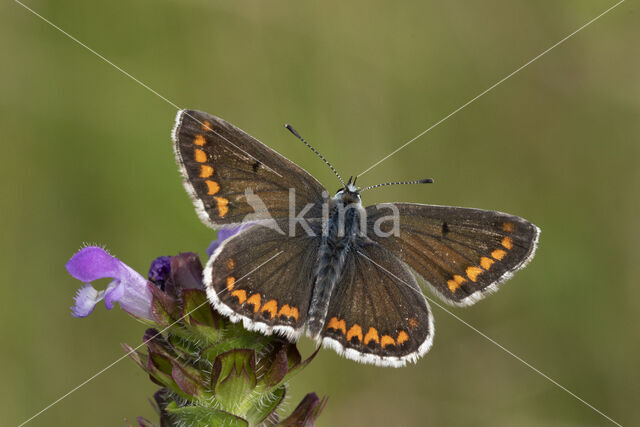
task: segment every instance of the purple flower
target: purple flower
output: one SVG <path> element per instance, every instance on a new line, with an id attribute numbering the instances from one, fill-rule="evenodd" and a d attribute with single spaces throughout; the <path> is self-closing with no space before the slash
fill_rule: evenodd
<path id="1" fill-rule="evenodd" d="M 171 270 L 171 256 L 160 256 L 153 261 L 150 267 L 148 277 L 151 282 L 152 282 L 162 290 L 165 291 L 165 282 L 170 278 Z"/>
<path id="2" fill-rule="evenodd" d="M 215 250 L 219 247 L 222 242 L 238 233 L 246 228 L 254 224 L 252 223 L 245 223 L 235 227 L 228 227 L 220 229 L 217 234 L 217 239 L 211 243 L 206 251 L 209 256 L 211 256 Z"/>
<path id="3" fill-rule="evenodd" d="M 128 266 L 99 247 L 84 247 L 72 257 L 66 265 L 68 272 L 75 278 L 84 282 L 84 286 L 78 290 L 74 299 L 75 303 L 72 308 L 72 315 L 76 317 L 86 317 L 91 313 L 98 302 L 104 299 L 107 309 L 112 309 L 115 302 L 118 302 L 121 308 L 130 314 L 139 318 L 152 320 L 151 311 L 151 305 L 152 295 L 149 289 L 145 278 Z M 98 291 L 88 283 L 106 277 L 115 279 L 108 286 L 106 290 Z"/>

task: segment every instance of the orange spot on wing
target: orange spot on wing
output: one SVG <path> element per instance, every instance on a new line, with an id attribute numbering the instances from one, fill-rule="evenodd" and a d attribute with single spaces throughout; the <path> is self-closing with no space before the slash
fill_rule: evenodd
<path id="1" fill-rule="evenodd" d="M 460 285 L 466 281 L 467 280 L 463 277 L 459 275 L 454 275 L 452 280 L 448 280 L 447 284 L 451 292 L 455 292 L 460 286 Z"/>
<path id="2" fill-rule="evenodd" d="M 208 165 L 202 164 L 201 167 L 200 174 L 200 178 L 208 178 L 212 176 L 214 172 L 214 168 Z"/>
<path id="3" fill-rule="evenodd" d="M 354 337 L 358 338 L 359 341 L 362 341 L 363 337 L 362 331 L 361 327 L 357 324 L 354 324 L 349 330 L 346 335 L 347 341 L 349 341 Z"/>
<path id="4" fill-rule="evenodd" d="M 297 322 L 298 318 L 298 309 L 294 307 L 291 307 L 287 304 L 285 304 L 280 310 L 278 314 L 278 316 L 283 316 L 283 315 L 289 318 L 293 317 Z"/>
<path id="5" fill-rule="evenodd" d="M 194 139 L 194 144 L 198 146 L 204 146 L 206 142 L 206 141 L 203 135 L 196 135 L 196 137 Z"/>
<path id="6" fill-rule="evenodd" d="M 239 304 L 243 304 L 246 300 L 246 292 L 243 290 L 236 290 L 232 292 L 231 295 L 237 297 L 239 301 Z"/>
<path id="7" fill-rule="evenodd" d="M 289 317 L 290 315 L 290 307 L 288 304 L 284 304 L 286 305 L 282 306 L 278 314 L 279 316 L 283 316 Z"/>
<path id="8" fill-rule="evenodd" d="M 391 336 L 387 335 L 383 335 L 380 342 L 382 347 L 384 348 L 389 345 L 396 345 L 395 341 Z"/>
<path id="9" fill-rule="evenodd" d="M 329 322 L 327 328 L 331 328 L 337 331 L 341 331 L 343 335 L 346 334 L 346 324 L 345 320 L 339 320 L 335 317 L 333 317 Z"/>
<path id="10" fill-rule="evenodd" d="M 504 237 L 501 242 L 502 246 L 509 250 L 512 249 L 513 245 L 513 240 L 509 237 Z"/>
<path id="11" fill-rule="evenodd" d="M 206 153 L 203 150 L 199 149 L 195 149 L 194 152 L 194 156 L 196 161 L 200 163 L 203 163 L 207 161 L 207 157 Z"/>
<path id="12" fill-rule="evenodd" d="M 459 286 L 454 280 L 448 280 L 447 284 L 451 292 L 455 292 Z"/>
<path id="13" fill-rule="evenodd" d="M 217 193 L 220 189 L 220 187 L 218 183 L 214 181 L 208 180 L 205 181 L 205 182 L 207 186 L 208 190 L 207 194 L 209 195 L 213 195 Z"/>
<path id="14" fill-rule="evenodd" d="M 228 199 L 220 197 L 214 197 L 214 201 L 215 200 L 217 204 L 217 208 L 219 213 L 219 217 L 223 217 L 227 214 L 229 209 L 228 207 L 228 203 L 229 203 Z"/>
<path id="15" fill-rule="evenodd" d="M 400 331 L 397 338 L 397 343 L 400 345 L 409 340 L 409 338 L 408 334 L 404 331 Z"/>
<path id="16" fill-rule="evenodd" d="M 506 256 L 506 251 L 505 251 L 501 249 L 495 249 L 491 254 L 491 255 L 494 259 L 501 260 Z"/>
<path id="17" fill-rule="evenodd" d="M 233 270 L 235 267 L 235 263 L 233 259 L 228 259 L 226 263 L 226 265 L 229 270 Z"/>
<path id="18" fill-rule="evenodd" d="M 364 344 L 367 345 L 372 340 L 379 344 L 379 339 L 378 332 L 375 328 L 371 327 L 370 327 L 367 333 L 364 338 Z"/>
<path id="19" fill-rule="evenodd" d="M 477 276 L 482 273 L 483 273 L 484 270 L 479 267 L 471 266 L 466 268 L 466 273 L 467 275 L 471 281 L 476 282 L 477 280 Z"/>
<path id="20" fill-rule="evenodd" d="M 263 312 L 267 311 L 270 315 L 271 319 L 272 319 L 276 316 L 277 310 L 277 301 L 275 300 L 270 300 L 262 306 L 261 311 L 262 312 Z"/>
<path id="21" fill-rule="evenodd" d="M 250 304 L 254 306 L 254 311 L 256 314 L 259 310 L 261 303 L 261 297 L 259 293 L 253 295 L 247 300 L 247 304 Z"/>
<path id="22" fill-rule="evenodd" d="M 494 262 L 493 260 L 487 257 L 481 257 L 480 263 L 483 269 L 488 270 L 489 270 L 491 266 Z"/>
<path id="23" fill-rule="evenodd" d="M 454 275 L 453 277 L 455 282 L 459 284 L 459 285 L 465 282 L 466 280 L 465 278 L 459 275 Z"/>
<path id="24" fill-rule="evenodd" d="M 202 123 L 202 129 L 206 131 L 212 131 L 211 123 L 209 121 L 205 120 Z"/>
<path id="25" fill-rule="evenodd" d="M 229 291 L 233 290 L 235 282 L 235 278 L 233 277 L 227 277 L 226 282 L 226 286 L 228 291 Z"/>
<path id="26" fill-rule="evenodd" d="M 417 319 L 413 318 L 410 318 L 408 321 L 409 327 L 412 328 L 412 329 L 417 327 L 419 323 L 418 323 Z"/>
<path id="27" fill-rule="evenodd" d="M 503 231 L 508 232 L 510 233 L 514 231 L 514 224 L 509 222 L 505 222 L 502 226 Z"/>

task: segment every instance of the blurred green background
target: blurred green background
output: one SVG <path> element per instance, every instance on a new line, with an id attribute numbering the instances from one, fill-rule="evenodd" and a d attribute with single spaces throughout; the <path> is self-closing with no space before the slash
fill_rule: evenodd
<path id="1" fill-rule="evenodd" d="M 434 176 L 436 185 L 396 187 L 366 193 L 365 202 L 408 201 L 495 209 L 523 216 L 542 228 L 537 258 L 497 294 L 472 307 L 452 311 L 625 426 L 640 424 L 639 324 L 640 318 L 639 253 L 640 21 L 638 4 L 628 1 L 362 177 L 360 184 Z M 615 3 L 600 0 L 447 2 L 343 1 L 267 1 L 145 0 L 98 2 L 29 0 L 29 6 L 181 107 L 202 109 L 227 119 L 307 169 L 332 191 L 339 185 L 328 169 L 281 126 L 289 121 L 347 177 L 363 170 Z M 139 344 L 144 328 L 117 309 L 109 313 L 102 304 L 86 319 L 72 319 L 68 308 L 80 283 L 68 276 L 63 265 L 84 241 L 102 244 L 143 274 L 155 256 L 204 249 L 216 234 L 200 223 L 183 189 L 168 137 L 177 110 L 12 1 L 0 4 L 0 105 L 2 152 L 0 156 L 2 309 L 0 313 L 2 425 L 17 425 L 124 354 L 119 343 Z M 331 396 L 319 425 L 386 426 L 609 425 L 605 419 L 432 304 L 437 328 L 434 348 L 416 365 L 401 369 L 364 367 L 325 350 L 293 383 L 289 411 L 307 391 Z M 156 389 L 132 362 L 123 360 L 35 419 L 30 425 L 120 425 L 138 415 L 154 418 L 147 398 Z M 314 346 L 304 338 L 302 347 L 309 353 Z"/>

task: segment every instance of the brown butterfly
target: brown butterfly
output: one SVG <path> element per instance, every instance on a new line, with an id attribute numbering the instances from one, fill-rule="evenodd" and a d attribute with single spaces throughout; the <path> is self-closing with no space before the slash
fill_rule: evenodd
<path id="1" fill-rule="evenodd" d="M 343 184 L 333 198 L 309 173 L 241 130 L 221 119 L 203 112 L 184 109 L 178 113 L 172 136 L 177 160 L 184 178 L 184 185 L 194 202 L 199 217 L 211 228 L 242 227 L 241 231 L 223 242 L 211 256 L 205 268 L 204 279 L 209 300 L 217 310 L 235 321 L 242 321 L 247 329 L 280 334 L 294 341 L 304 332 L 313 339 L 352 360 L 383 366 L 403 366 L 408 361 L 415 361 L 429 350 L 434 335 L 433 318 L 420 286 L 424 284 L 445 302 L 459 306 L 471 305 L 493 292 L 516 271 L 524 267 L 533 257 L 540 231 L 538 227 L 519 217 L 499 212 L 465 208 L 405 203 L 396 203 L 362 207 L 360 192 L 376 187 L 357 188 L 351 178 L 346 184 L 325 159 Z M 289 129 L 310 147 L 294 130 Z"/>

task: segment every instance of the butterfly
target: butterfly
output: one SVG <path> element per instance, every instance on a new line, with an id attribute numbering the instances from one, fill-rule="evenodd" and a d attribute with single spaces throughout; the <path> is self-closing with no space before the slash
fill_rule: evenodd
<path id="1" fill-rule="evenodd" d="M 502 283 L 532 260 L 541 229 L 522 218 L 497 211 L 408 203 L 392 203 L 363 207 L 360 193 L 376 186 L 359 189 L 351 179 L 346 183 L 329 163 L 290 127 L 291 131 L 329 165 L 343 184 L 332 198 L 316 179 L 300 167 L 238 128 L 215 116 L 195 110 L 180 110 L 171 136 L 177 161 L 184 178 L 184 186 L 194 202 L 198 216 L 206 225 L 216 229 L 237 227 L 238 232 L 218 246 L 208 260 L 203 276 L 208 298 L 215 309 L 235 322 L 242 321 L 245 328 L 268 334 L 279 334 L 294 342 L 304 333 L 317 342 L 350 359 L 367 364 L 398 367 L 417 360 L 431 348 L 434 334 L 433 317 L 421 287 L 427 287 L 442 300 L 455 306 L 468 306 L 497 290 Z"/>

